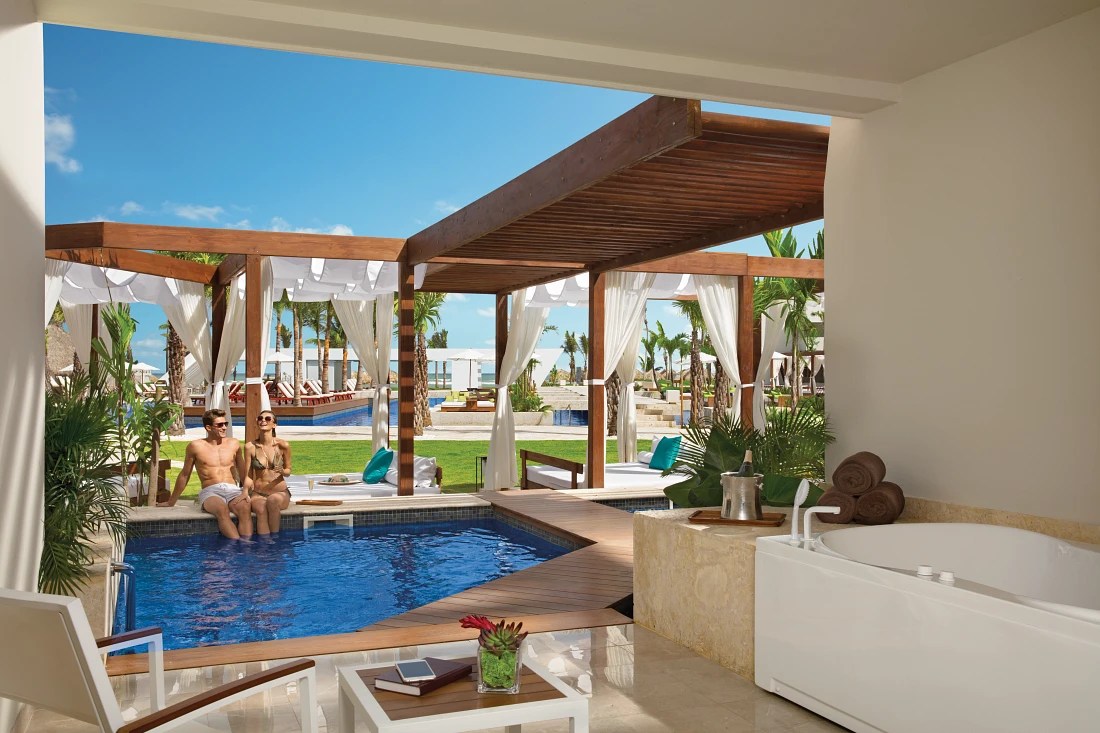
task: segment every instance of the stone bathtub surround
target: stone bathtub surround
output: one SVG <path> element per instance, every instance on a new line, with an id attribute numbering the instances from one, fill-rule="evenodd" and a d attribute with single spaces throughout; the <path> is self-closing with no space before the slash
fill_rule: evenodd
<path id="1" fill-rule="evenodd" d="M 979 507 L 975 507 L 928 499 L 906 496 L 906 505 L 899 521 L 906 522 L 973 523 L 1012 527 L 1037 532 L 1068 541 L 1100 544 L 1100 525 L 1089 524 Z"/>
<path id="2" fill-rule="evenodd" d="M 687 519 L 698 509 L 676 509 L 634 513 L 634 622 L 639 624 L 698 653 L 751 680 L 754 670 L 755 542 L 758 537 L 790 533 L 790 520 L 780 527 L 754 527 L 692 524 Z M 825 525 L 814 518 L 811 525 L 814 533 L 856 525 Z M 766 511 L 790 513 L 790 508 L 767 507 Z"/>

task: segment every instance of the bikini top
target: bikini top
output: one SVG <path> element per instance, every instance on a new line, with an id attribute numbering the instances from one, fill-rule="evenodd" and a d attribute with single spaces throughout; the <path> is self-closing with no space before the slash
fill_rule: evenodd
<path id="1" fill-rule="evenodd" d="M 259 456 L 262 452 L 266 456 L 266 451 L 254 440 L 253 444 L 256 450 L 251 461 L 251 468 L 254 470 L 282 470 L 284 463 L 281 451 L 276 447 L 274 456 L 271 460 L 271 466 L 266 466 L 259 460 Z"/>

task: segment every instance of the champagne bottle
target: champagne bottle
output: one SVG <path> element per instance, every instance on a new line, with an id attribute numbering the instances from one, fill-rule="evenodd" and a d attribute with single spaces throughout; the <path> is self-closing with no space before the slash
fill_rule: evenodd
<path id="1" fill-rule="evenodd" d="M 752 459 L 752 450 L 746 450 L 744 460 L 740 468 L 736 474 L 739 477 L 753 477 L 755 474 Z"/>

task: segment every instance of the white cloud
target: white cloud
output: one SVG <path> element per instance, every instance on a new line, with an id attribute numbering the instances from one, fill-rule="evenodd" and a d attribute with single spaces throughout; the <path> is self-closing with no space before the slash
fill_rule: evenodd
<path id="1" fill-rule="evenodd" d="M 350 236 L 354 234 L 353 230 L 349 227 L 342 224 L 338 224 L 325 228 L 292 228 L 288 221 L 278 216 L 272 218 L 269 228 L 270 231 L 281 232 L 289 232 L 313 234 L 325 234 L 346 236 Z"/>
<path id="2" fill-rule="evenodd" d="M 669 303 L 665 303 L 664 310 L 667 314 L 675 316 L 682 316 L 681 312 L 674 306 L 676 305 Z"/>
<path id="3" fill-rule="evenodd" d="M 190 204 L 174 204 L 166 203 L 165 206 L 170 212 L 180 217 L 193 221 L 200 221 L 217 222 L 219 216 L 226 212 L 221 206 L 206 206 Z"/>
<path id="4" fill-rule="evenodd" d="M 105 217 L 104 215 L 100 214 L 90 219 L 82 220 L 78 223 L 105 222 L 113 221 Z"/>
<path id="5" fill-rule="evenodd" d="M 137 213 L 143 212 L 144 208 L 139 204 L 133 201 L 126 201 L 120 208 L 120 213 L 125 216 Z"/>
<path id="6" fill-rule="evenodd" d="M 477 308 L 477 314 L 484 317 L 491 318 L 495 318 L 495 309 L 491 308 Z"/>
<path id="7" fill-rule="evenodd" d="M 249 219 L 243 219 L 239 221 L 234 223 L 226 223 L 226 228 L 237 229 L 249 229 L 251 225 Z"/>
<path id="8" fill-rule="evenodd" d="M 493 340 L 486 340 L 485 339 L 484 344 L 490 346 L 495 346 L 495 341 Z"/>
<path id="9" fill-rule="evenodd" d="M 131 347 L 134 353 L 147 356 L 155 356 L 164 354 L 166 343 L 163 338 L 150 337 L 131 342 Z"/>
<path id="10" fill-rule="evenodd" d="M 48 114 L 45 117 L 45 159 L 47 163 L 55 164 L 60 172 L 67 173 L 75 173 L 83 170 L 80 162 L 66 154 L 73 146 L 75 142 L 75 131 L 70 115 Z"/>
<path id="11" fill-rule="evenodd" d="M 468 298 L 466 294 L 460 293 L 451 293 L 447 295 L 447 299 L 451 301 L 460 302 L 467 302 Z"/>
<path id="12" fill-rule="evenodd" d="M 450 214 L 459 210 L 459 207 L 451 203 L 444 200 L 437 200 L 434 204 L 434 208 L 437 212 L 445 214 Z"/>

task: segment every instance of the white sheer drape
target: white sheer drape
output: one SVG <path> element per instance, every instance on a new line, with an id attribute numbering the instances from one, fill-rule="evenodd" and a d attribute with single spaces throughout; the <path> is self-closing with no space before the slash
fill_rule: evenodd
<path id="1" fill-rule="evenodd" d="M 46 259 L 45 264 L 45 315 L 44 328 L 48 327 L 51 318 L 61 294 L 64 282 L 64 276 L 68 269 L 70 263 L 60 260 Z"/>
<path id="2" fill-rule="evenodd" d="M 214 368 L 211 382 L 207 390 L 206 399 L 207 409 L 220 409 L 225 410 L 228 422 L 227 437 L 232 437 L 233 430 L 227 380 L 243 356 L 246 345 L 245 329 L 246 325 L 245 280 L 243 275 L 235 278 L 228 288 L 228 298 L 225 319 L 217 361 Z"/>
<path id="3" fill-rule="evenodd" d="M 732 405 L 736 406 L 740 404 L 741 383 L 737 357 L 738 293 L 738 279 L 733 276 L 695 275 L 694 278 L 698 300 L 711 342 L 721 365 L 735 387 Z M 693 389 L 692 412 L 701 417 L 702 399 L 696 401 Z"/>
<path id="4" fill-rule="evenodd" d="M 213 382 L 213 376 L 211 358 L 212 349 L 209 317 L 204 284 L 172 279 L 166 279 L 165 284 L 170 295 L 160 303 L 169 321 L 192 357 L 201 375 L 201 380 L 209 383 Z"/>
<path id="5" fill-rule="evenodd" d="M 507 345 L 501 367 L 501 373 L 497 375 L 497 387 L 496 406 L 486 464 L 484 490 L 496 490 L 516 486 L 517 475 L 514 416 L 508 387 L 519 378 L 535 351 L 549 313 L 549 307 L 526 307 L 529 288 L 513 292 Z"/>
<path id="6" fill-rule="evenodd" d="M 260 277 L 262 293 L 261 299 L 260 348 L 261 411 L 271 410 L 270 396 L 262 381 L 263 376 L 266 372 L 268 361 L 268 355 L 271 338 L 271 328 L 273 317 L 273 289 L 272 264 L 268 256 L 261 259 Z"/>
<path id="7" fill-rule="evenodd" d="M 62 308 L 69 334 L 74 346 L 74 351 L 86 371 L 90 362 L 91 349 L 92 305 L 88 304 L 73 304 L 61 298 L 59 302 Z"/>
<path id="8" fill-rule="evenodd" d="M 765 379 L 770 378 L 774 353 L 784 338 L 783 315 L 784 303 L 775 303 L 768 307 L 761 318 L 761 339 L 762 345 L 759 366 L 755 377 L 757 386 L 754 390 L 753 399 L 753 426 L 762 433 L 766 431 L 766 420 L 765 397 L 764 391 L 761 387 Z"/>
<path id="9" fill-rule="evenodd" d="M 375 324 L 376 301 L 332 300 L 332 304 L 347 337 L 359 358 L 362 368 L 370 374 L 375 391 L 372 419 L 372 453 L 388 445 L 389 431 L 389 390 L 387 386 L 393 317 L 393 293 L 379 296 L 377 302 L 379 326 L 378 333 L 387 335 L 376 343 Z"/>
<path id="10" fill-rule="evenodd" d="M 624 384 L 619 396 L 619 427 L 625 417 L 631 423 L 626 432 L 633 430 L 634 439 L 620 433 L 618 437 L 620 460 L 625 455 L 636 454 L 636 416 L 633 407 L 633 371 L 641 337 L 639 327 L 644 317 L 647 298 L 655 280 L 655 275 L 651 273 L 612 271 L 606 275 L 604 338 L 604 375 L 607 376 L 619 370 L 620 360 L 625 360 L 629 351 L 629 367 L 620 376 Z M 602 435 L 593 437 L 601 443 L 601 451 L 606 451 L 606 430 Z M 624 411 L 624 392 L 629 388 L 631 394 L 627 398 L 630 404 Z M 624 453 L 623 445 L 628 441 L 632 444 Z"/>
<path id="11" fill-rule="evenodd" d="M 637 460 L 637 426 L 634 384 L 634 377 L 637 366 L 637 359 L 642 337 L 644 321 L 644 307 L 635 323 L 635 327 L 615 370 L 620 380 L 617 420 L 618 462 L 633 462 Z"/>

